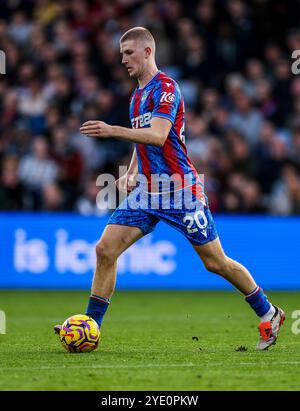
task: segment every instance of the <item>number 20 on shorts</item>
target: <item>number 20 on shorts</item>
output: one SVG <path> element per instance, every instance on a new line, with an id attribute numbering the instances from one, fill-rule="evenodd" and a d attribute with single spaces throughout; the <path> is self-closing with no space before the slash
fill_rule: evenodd
<path id="1" fill-rule="evenodd" d="M 208 225 L 208 221 L 205 214 L 203 210 L 198 210 L 193 215 L 187 214 L 183 219 L 183 223 L 188 223 L 187 228 L 187 232 L 190 234 L 196 232 L 200 229 L 200 230 L 204 230 L 207 226 Z M 193 227 L 195 223 L 197 227 Z"/>

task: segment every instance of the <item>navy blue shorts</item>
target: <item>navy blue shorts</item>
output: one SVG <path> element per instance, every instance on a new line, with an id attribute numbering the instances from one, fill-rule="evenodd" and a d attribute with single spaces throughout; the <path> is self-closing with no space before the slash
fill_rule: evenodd
<path id="1" fill-rule="evenodd" d="M 136 227 L 140 228 L 144 235 L 148 234 L 153 231 L 159 221 L 164 221 L 175 229 L 182 233 L 193 245 L 202 245 L 216 239 L 218 236 L 214 221 L 208 206 L 208 200 L 206 196 L 203 192 L 196 192 L 189 187 L 177 193 L 157 194 L 147 193 L 143 192 L 136 187 L 114 212 L 109 219 L 108 224 L 115 224 Z M 188 199 L 183 198 L 185 193 L 188 193 Z"/>

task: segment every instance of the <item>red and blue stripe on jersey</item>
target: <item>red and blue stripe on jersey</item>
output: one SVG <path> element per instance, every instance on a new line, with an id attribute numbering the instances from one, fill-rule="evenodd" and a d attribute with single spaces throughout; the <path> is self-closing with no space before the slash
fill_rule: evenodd
<path id="1" fill-rule="evenodd" d="M 142 90 L 137 88 L 132 95 L 130 101 L 130 118 L 133 128 L 139 128 L 150 127 L 151 118 L 156 117 L 160 117 L 168 119 L 172 124 L 169 134 L 163 147 L 141 144 L 136 144 L 136 148 L 138 163 L 138 170 L 140 174 L 144 174 L 147 178 L 148 184 L 148 190 L 151 191 L 151 174 L 165 174 L 170 175 L 179 174 L 183 180 L 184 176 L 189 175 L 195 183 L 200 181 L 197 171 L 189 159 L 184 141 L 184 102 L 178 84 L 164 73 L 159 71 Z"/>

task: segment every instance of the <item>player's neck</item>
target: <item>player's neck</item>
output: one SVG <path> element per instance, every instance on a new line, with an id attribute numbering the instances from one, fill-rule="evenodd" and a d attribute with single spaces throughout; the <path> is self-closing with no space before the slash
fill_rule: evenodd
<path id="1" fill-rule="evenodd" d="M 140 89 L 144 88 L 152 79 L 159 71 L 157 67 L 153 67 L 148 71 L 143 74 L 139 79 L 138 77 L 138 84 Z"/>

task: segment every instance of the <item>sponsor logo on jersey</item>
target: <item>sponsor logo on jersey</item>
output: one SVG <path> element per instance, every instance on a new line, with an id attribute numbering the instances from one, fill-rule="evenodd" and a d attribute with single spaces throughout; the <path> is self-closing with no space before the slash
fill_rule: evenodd
<path id="1" fill-rule="evenodd" d="M 152 114 L 151 112 L 148 112 L 131 119 L 131 123 L 133 128 L 141 128 L 145 126 L 150 125 Z"/>
<path id="2" fill-rule="evenodd" d="M 164 91 L 161 95 L 160 102 L 172 103 L 175 99 L 175 95 L 173 93 Z"/>

